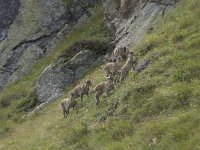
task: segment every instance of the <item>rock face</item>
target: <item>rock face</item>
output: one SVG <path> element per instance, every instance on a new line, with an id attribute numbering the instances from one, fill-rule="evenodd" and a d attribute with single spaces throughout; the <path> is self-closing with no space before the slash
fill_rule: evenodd
<path id="1" fill-rule="evenodd" d="M 176 4 L 177 0 L 144 0 L 140 1 L 136 0 L 106 0 L 104 7 L 105 7 L 105 12 L 108 25 L 111 29 L 114 35 L 115 39 L 116 47 L 118 47 L 121 45 L 126 45 L 129 47 L 133 47 L 133 45 L 138 44 L 140 43 L 143 38 L 149 27 L 153 28 L 156 22 L 160 18 L 164 15 L 165 11 L 166 11 L 171 8 Z"/>
<path id="2" fill-rule="evenodd" d="M 93 63 L 100 57 L 93 52 L 89 50 L 83 50 L 78 53 L 72 58 L 67 62 L 65 62 L 65 59 L 61 58 L 54 64 L 47 67 L 43 72 L 39 78 L 36 84 L 36 93 L 37 99 L 39 103 L 48 103 L 53 101 L 57 98 L 62 94 L 62 92 L 66 86 L 71 84 L 76 80 L 83 76 L 85 72 L 98 63 Z"/>
<path id="3" fill-rule="evenodd" d="M 69 5 L 64 4 L 63 0 L 0 0 L 0 54 L 0 89 L 4 87 L 10 83 L 17 80 L 31 70 L 34 63 L 39 59 L 45 55 L 53 51 L 57 42 L 58 42 L 71 31 L 74 26 L 83 15 L 90 15 L 87 10 L 90 7 L 94 5 L 101 0 L 89 0 L 86 2 L 79 0 L 72 0 Z"/>
<path id="4" fill-rule="evenodd" d="M 20 0 L 0 0 L 0 21 L 1 19 L 0 28 L 0 42 L 6 38 L 6 32 L 9 26 L 11 25 L 15 18 L 18 13 L 18 11 L 20 4 Z"/>

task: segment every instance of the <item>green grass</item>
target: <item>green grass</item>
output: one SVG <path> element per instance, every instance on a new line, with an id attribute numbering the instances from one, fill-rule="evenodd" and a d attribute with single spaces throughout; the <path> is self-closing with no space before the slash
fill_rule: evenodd
<path id="1" fill-rule="evenodd" d="M 149 149 L 192 150 L 200 149 L 200 125 L 200 106 L 200 47 L 199 42 L 200 28 L 200 5 L 199 0 L 183 0 L 179 5 L 177 9 L 169 13 L 160 27 L 156 32 L 147 34 L 143 43 L 136 48 L 137 56 L 140 63 L 147 58 L 151 58 L 151 63 L 148 68 L 138 74 L 134 72 L 130 72 L 128 77 L 122 83 L 118 83 L 114 93 L 107 98 L 103 96 L 100 104 L 97 108 L 95 105 L 94 94 L 89 97 L 84 97 L 84 103 L 78 102 L 78 108 L 74 111 L 70 111 L 70 115 L 65 119 L 63 118 L 58 101 L 50 105 L 42 111 L 38 113 L 24 122 L 16 124 L 15 128 L 5 128 L 0 132 L 4 136 L 0 140 L 0 148 L 5 149 L 34 149 L 42 150 L 45 149 L 51 150 L 58 149 L 79 149 L 83 150 L 104 149 L 112 150 L 131 149 L 142 150 Z M 88 73 L 80 82 L 82 82 L 89 78 L 91 79 L 94 85 L 105 80 L 104 74 L 100 68 L 96 68 Z M 102 121 L 102 117 L 104 118 L 112 108 L 112 104 L 119 102 L 118 108 L 113 115 Z M 67 89 L 65 94 L 62 98 L 67 96 Z M 7 137 L 3 132 L 8 132 Z"/>

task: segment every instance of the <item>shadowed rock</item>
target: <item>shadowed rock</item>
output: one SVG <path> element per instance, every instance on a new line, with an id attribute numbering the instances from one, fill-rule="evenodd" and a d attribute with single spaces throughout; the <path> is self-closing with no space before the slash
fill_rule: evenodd
<path id="1" fill-rule="evenodd" d="M 136 70 L 137 73 L 139 73 L 143 70 L 145 69 L 150 65 L 151 61 L 150 59 L 147 59 L 145 60 L 141 63 L 137 65 Z"/>
<path id="2" fill-rule="evenodd" d="M 13 22 L 18 13 L 20 5 L 20 0 L 0 0 L 0 42 L 6 38 L 7 34 L 7 30 L 9 27 Z"/>

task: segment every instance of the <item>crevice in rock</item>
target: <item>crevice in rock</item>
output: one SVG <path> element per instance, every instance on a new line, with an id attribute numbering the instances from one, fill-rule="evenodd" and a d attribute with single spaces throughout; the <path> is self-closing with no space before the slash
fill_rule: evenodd
<path id="1" fill-rule="evenodd" d="M 55 31 L 48 35 L 44 35 L 38 38 L 33 40 L 25 41 L 21 42 L 12 49 L 13 50 L 13 54 L 6 60 L 6 64 L 3 66 L 1 70 L 4 70 L 6 73 L 6 69 L 9 72 L 14 71 L 12 72 L 16 71 L 16 69 L 12 70 L 9 69 L 12 69 L 8 67 L 10 66 L 14 63 L 16 64 L 20 58 L 23 54 L 24 50 L 25 50 L 31 45 L 35 43 L 36 45 L 40 45 L 42 42 L 46 40 L 46 38 L 50 38 L 54 36 L 52 35 L 54 35 L 59 31 Z"/>
<path id="2" fill-rule="evenodd" d="M 15 46 L 12 50 L 13 51 L 11 55 L 7 58 L 6 63 L 0 68 L 0 72 L 2 75 L 0 82 L 1 84 L 0 88 L 3 88 L 9 81 L 10 83 L 10 78 L 13 74 L 14 73 L 18 71 L 23 69 L 19 62 L 20 59 L 23 55 L 26 49 L 33 45 L 35 45 L 41 48 L 40 56 L 37 57 L 41 57 L 42 56 L 47 52 L 46 47 L 48 44 L 49 38 L 51 39 L 55 36 L 58 31 L 55 31 L 48 35 L 43 35 L 40 37 L 36 39 L 25 41 L 22 42 Z"/>
<path id="3" fill-rule="evenodd" d="M 20 48 L 22 46 L 26 44 L 30 44 L 35 43 L 45 38 L 51 37 L 59 32 L 60 31 L 54 31 L 48 35 L 45 34 L 35 39 L 29 40 L 25 40 L 16 45 L 12 50 L 15 51 L 15 50 Z"/>
<path id="4" fill-rule="evenodd" d="M 130 22 L 130 23 L 126 30 L 126 34 L 130 34 L 129 33 L 128 31 L 131 26 L 137 18 L 138 18 L 139 14 L 136 14 Z"/>
<path id="5" fill-rule="evenodd" d="M 170 6 L 165 6 L 163 10 L 162 11 L 162 17 L 166 16 L 165 15 L 166 9 Z"/>

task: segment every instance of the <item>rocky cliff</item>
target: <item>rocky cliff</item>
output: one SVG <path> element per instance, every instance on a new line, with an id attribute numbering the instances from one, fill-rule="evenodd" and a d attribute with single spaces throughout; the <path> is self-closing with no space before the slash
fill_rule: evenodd
<path id="1" fill-rule="evenodd" d="M 114 35 L 114 42 L 116 43 L 116 47 L 119 47 L 121 45 L 126 45 L 129 47 L 131 47 L 135 45 L 140 43 L 144 36 L 149 30 L 153 30 L 155 26 L 157 21 L 162 17 L 164 17 L 165 12 L 172 8 L 174 8 L 178 0 L 140 0 L 142 1 L 136 0 L 107 0 L 104 5 L 105 9 L 105 13 L 108 24 Z"/>
<path id="2" fill-rule="evenodd" d="M 101 0 L 90 0 L 86 2 L 79 0 L 73 1 L 69 1 L 65 2 L 61 0 L 0 0 L 1 5 L 0 8 L 0 69 L 0 88 L 4 87 L 10 83 L 19 79 L 30 71 L 37 60 L 53 51 L 57 43 L 63 39 L 72 30 L 74 26 L 80 18 L 84 15 L 91 15 L 88 8 L 93 6 Z"/>

